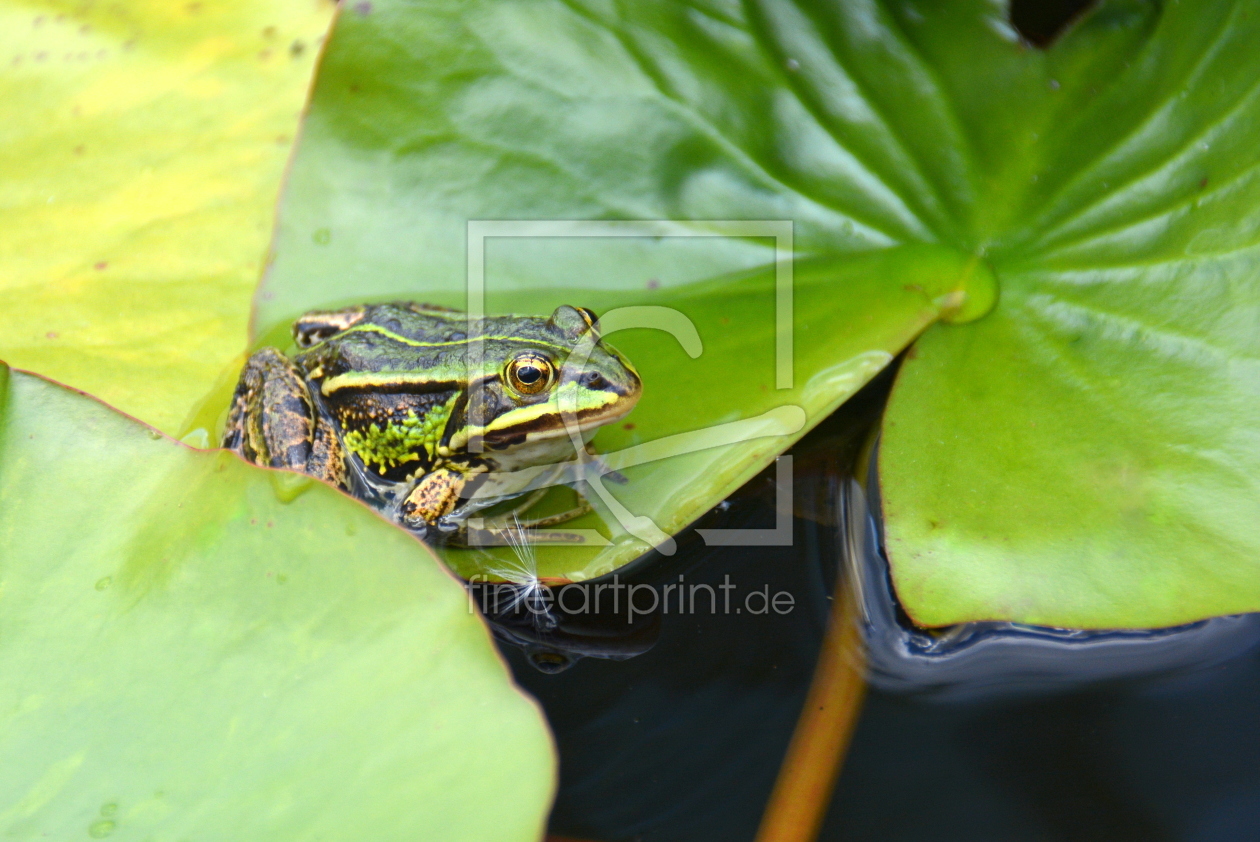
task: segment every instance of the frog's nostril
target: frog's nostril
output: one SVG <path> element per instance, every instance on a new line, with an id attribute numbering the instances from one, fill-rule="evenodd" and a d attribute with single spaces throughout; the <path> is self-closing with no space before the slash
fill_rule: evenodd
<path id="1" fill-rule="evenodd" d="M 606 382 L 602 375 L 596 372 L 592 372 L 585 374 L 582 378 L 582 384 L 586 387 L 592 389 L 601 389 L 606 386 Z"/>

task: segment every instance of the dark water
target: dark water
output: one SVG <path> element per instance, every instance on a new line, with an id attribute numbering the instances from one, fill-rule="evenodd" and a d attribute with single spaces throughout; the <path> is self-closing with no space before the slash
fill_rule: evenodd
<path id="1" fill-rule="evenodd" d="M 914 631 L 898 624 L 892 601 L 879 610 L 879 588 L 867 586 L 869 636 L 879 674 L 868 696 L 820 839 L 937 842 L 948 840 L 1260 840 L 1260 633 L 1253 618 L 1198 625 L 1175 635 L 1075 639 L 1055 632 L 988 623 L 957 631 L 950 646 L 915 650 Z M 702 588 L 692 611 L 664 611 L 650 620 L 654 646 L 627 660 L 584 659 L 559 674 L 543 674 L 514 646 L 503 647 L 521 684 L 543 703 L 560 747 L 562 780 L 551 820 L 554 834 L 593 840 L 752 840 L 808 686 L 849 534 L 830 516 L 843 493 L 843 475 L 882 405 L 885 377 L 795 449 L 797 510 L 791 547 L 706 547 L 694 534 L 684 535 L 675 558 L 653 560 L 630 572 L 634 583 L 711 585 L 718 599 L 714 607 Z M 711 513 L 699 526 L 773 527 L 774 479 L 768 473 L 750 482 L 725 511 Z M 790 611 L 765 610 L 756 592 L 791 595 Z M 943 667 L 924 673 L 921 660 L 944 652 Z M 1071 660 L 1073 646 L 1094 652 Z"/>

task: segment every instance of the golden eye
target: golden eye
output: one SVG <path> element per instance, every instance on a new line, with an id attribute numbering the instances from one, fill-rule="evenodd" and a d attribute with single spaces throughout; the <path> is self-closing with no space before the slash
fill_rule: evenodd
<path id="1" fill-rule="evenodd" d="M 516 391 L 525 395 L 534 395 L 543 392 L 550 384 L 552 376 L 552 364 L 547 358 L 535 353 L 522 354 L 511 361 L 507 368 L 508 384 Z"/>

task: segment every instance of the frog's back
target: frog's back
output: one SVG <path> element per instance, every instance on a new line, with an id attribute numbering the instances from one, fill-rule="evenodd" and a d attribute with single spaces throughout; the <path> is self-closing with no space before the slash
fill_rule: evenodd
<path id="1" fill-rule="evenodd" d="M 423 372 L 428 379 L 453 386 L 467 381 L 470 347 L 474 340 L 485 340 L 480 349 L 487 371 L 497 369 L 501 362 L 524 349 L 536 349 L 561 363 L 573 347 L 573 339 L 545 317 L 505 315 L 470 320 L 465 313 L 427 305 L 401 302 L 364 306 L 354 313 L 353 323 L 342 325 L 321 315 L 325 323 L 338 327 L 297 357 L 297 361 L 308 373 L 316 372 L 325 380 L 343 375 L 393 373 L 408 374 L 418 378 Z M 316 324 L 314 315 L 306 316 L 307 321 L 294 326 L 296 336 L 302 325 Z"/>
<path id="2" fill-rule="evenodd" d="M 471 319 L 464 312 L 425 304 L 397 302 L 367 306 L 361 325 L 372 327 L 401 340 L 414 347 L 429 344 L 453 345 L 480 338 L 490 342 L 512 341 L 524 344 L 536 344 L 567 352 L 573 349 L 573 337 L 557 326 L 546 316 L 507 314 Z"/>

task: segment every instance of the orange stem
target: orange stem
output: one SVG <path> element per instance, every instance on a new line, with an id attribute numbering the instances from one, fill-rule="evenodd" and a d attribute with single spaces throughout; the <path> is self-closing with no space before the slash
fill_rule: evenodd
<path id="1" fill-rule="evenodd" d="M 805 705 L 788 748 L 756 838 L 756 842 L 812 842 L 818 834 L 849 744 L 865 692 L 864 659 L 856 614 L 855 597 L 843 576 L 833 601 L 828 627 Z"/>

